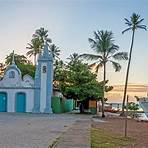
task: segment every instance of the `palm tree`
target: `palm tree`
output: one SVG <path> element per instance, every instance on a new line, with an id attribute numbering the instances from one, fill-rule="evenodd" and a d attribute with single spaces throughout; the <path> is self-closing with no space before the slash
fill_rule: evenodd
<path id="1" fill-rule="evenodd" d="M 7 65 L 12 64 L 13 60 L 13 56 L 14 56 L 14 60 L 16 64 L 16 65 L 21 64 L 27 64 L 32 63 L 28 60 L 27 59 L 24 55 L 13 54 L 15 53 L 13 52 L 11 53 L 10 54 L 6 56 L 5 61 L 5 65 Z"/>
<path id="2" fill-rule="evenodd" d="M 51 52 L 51 53 L 53 56 L 54 61 L 56 58 L 59 59 L 60 52 L 59 47 L 58 48 L 55 44 L 51 44 L 49 47 L 50 50 L 48 51 Z"/>
<path id="3" fill-rule="evenodd" d="M 135 31 L 138 29 L 142 29 L 146 30 L 146 25 L 140 24 L 142 23 L 144 19 L 142 19 L 141 20 L 140 15 L 133 13 L 129 20 L 125 18 L 125 24 L 129 25 L 128 26 L 128 28 L 123 31 L 122 34 L 123 34 L 128 31 L 131 30 L 132 32 L 132 37 L 131 44 L 130 48 L 129 57 L 127 68 L 126 77 L 125 84 L 124 93 L 122 107 L 122 111 L 121 115 L 124 115 L 124 110 L 125 102 L 127 91 L 128 80 L 129 74 L 130 65 L 131 61 L 131 57 L 133 48 L 134 39 L 135 35 Z"/>
<path id="4" fill-rule="evenodd" d="M 33 34 L 33 38 L 39 38 L 40 39 L 42 44 L 41 47 L 42 48 L 43 48 L 44 42 L 45 41 L 47 41 L 47 43 L 51 43 L 53 41 L 49 38 L 48 37 L 48 30 L 47 30 L 42 27 L 41 26 L 39 30 L 38 28 L 35 32 L 35 34 Z"/>
<path id="5" fill-rule="evenodd" d="M 113 33 L 109 31 L 105 31 L 101 30 L 101 31 L 94 32 L 94 39 L 88 38 L 90 39 L 88 39 L 91 45 L 91 48 L 97 53 L 95 54 L 86 54 L 80 55 L 83 57 L 89 60 L 95 60 L 95 62 L 90 65 L 93 67 L 95 67 L 95 70 L 98 75 L 98 72 L 99 68 L 103 67 L 103 96 L 101 102 L 102 100 L 102 117 L 105 117 L 104 110 L 104 102 L 105 94 L 104 96 L 105 91 L 106 77 L 106 69 L 107 63 L 111 62 L 115 70 L 116 71 L 120 71 L 121 67 L 121 65 L 114 60 L 120 61 L 118 60 L 126 60 L 128 59 L 127 54 L 127 52 L 118 52 L 119 48 L 119 46 L 115 45 L 114 42 L 113 37 Z"/>
<path id="6" fill-rule="evenodd" d="M 32 42 L 27 44 L 30 46 L 26 47 L 27 49 L 31 49 L 25 54 L 30 57 L 33 55 L 34 57 L 34 65 L 36 65 L 37 57 L 38 54 L 41 53 L 42 48 L 41 47 L 42 44 L 40 39 L 38 38 L 34 38 L 30 41 Z"/>
<path id="7" fill-rule="evenodd" d="M 74 61 L 78 61 L 80 57 L 78 54 L 79 53 L 74 53 L 70 55 L 67 59 L 73 62 Z"/>

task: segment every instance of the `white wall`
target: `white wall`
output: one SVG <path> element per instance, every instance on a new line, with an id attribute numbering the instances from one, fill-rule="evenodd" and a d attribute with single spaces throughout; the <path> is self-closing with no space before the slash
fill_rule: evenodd
<path id="1" fill-rule="evenodd" d="M 11 89 L 7 88 L 7 89 L 0 88 L 0 92 L 6 92 L 7 94 L 7 112 L 15 112 L 15 101 L 16 93 L 22 92 L 26 94 L 26 112 L 32 112 L 32 110 L 34 106 L 33 107 L 34 103 L 34 89 L 22 89 L 18 88 L 18 89 L 13 88 L 15 89 Z"/>
<path id="2" fill-rule="evenodd" d="M 46 88 L 47 81 L 46 83 L 47 79 L 47 68 L 46 69 L 46 73 L 43 73 L 42 68 L 43 70 L 43 66 L 46 66 L 47 67 L 47 63 L 42 63 L 41 68 L 41 86 L 40 101 L 40 112 L 43 113 L 46 107 L 46 96 L 47 86 Z"/>

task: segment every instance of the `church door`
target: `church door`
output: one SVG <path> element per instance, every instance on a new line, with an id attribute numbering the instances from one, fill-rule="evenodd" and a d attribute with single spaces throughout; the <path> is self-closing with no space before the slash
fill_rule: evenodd
<path id="1" fill-rule="evenodd" d="M 26 112 L 26 97 L 25 93 L 17 93 L 16 95 L 15 108 L 16 112 Z"/>
<path id="2" fill-rule="evenodd" d="M 0 92 L 0 112 L 7 112 L 7 94 L 3 92 Z"/>

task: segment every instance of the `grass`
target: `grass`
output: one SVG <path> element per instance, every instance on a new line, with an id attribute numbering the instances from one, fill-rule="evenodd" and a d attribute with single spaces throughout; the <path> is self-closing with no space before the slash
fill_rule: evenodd
<path id="1" fill-rule="evenodd" d="M 126 146 L 133 143 L 134 141 L 134 139 L 127 137 L 128 138 L 122 137 L 120 135 L 114 134 L 110 132 L 107 131 L 107 130 L 95 128 L 91 128 L 91 148 L 117 148 L 121 146 Z"/>
<path id="2" fill-rule="evenodd" d="M 56 140 L 53 141 L 52 144 L 49 145 L 48 148 L 55 148 L 60 138 L 61 137 L 57 137 Z"/>

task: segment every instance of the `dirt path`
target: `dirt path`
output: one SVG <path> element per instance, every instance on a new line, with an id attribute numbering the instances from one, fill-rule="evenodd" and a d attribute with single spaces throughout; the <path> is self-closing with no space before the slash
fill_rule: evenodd
<path id="1" fill-rule="evenodd" d="M 130 148 L 148 148 L 148 123 L 143 122 L 139 122 L 131 119 L 128 119 L 128 135 L 129 137 L 133 137 L 135 140 L 134 144 L 127 146 L 127 148 L 129 147 Z M 113 118 L 114 117 L 110 118 L 108 116 L 107 118 L 103 120 L 107 122 L 94 122 L 93 120 L 92 126 L 97 128 L 101 128 L 111 131 L 111 132 L 119 134 L 124 135 L 124 119 L 118 118 L 117 117 Z"/>

